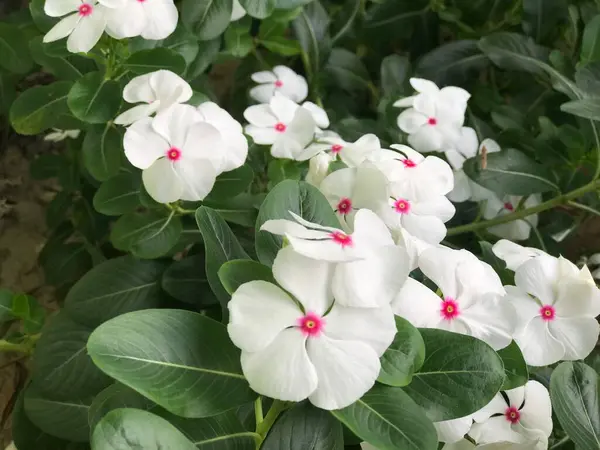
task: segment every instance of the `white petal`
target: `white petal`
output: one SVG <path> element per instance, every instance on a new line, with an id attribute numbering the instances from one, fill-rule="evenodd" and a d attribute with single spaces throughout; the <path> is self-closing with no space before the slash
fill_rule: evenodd
<path id="1" fill-rule="evenodd" d="M 129 103 L 138 103 L 142 102 L 147 103 L 151 103 L 157 99 L 155 94 L 150 85 L 150 80 L 152 75 L 151 73 L 138 76 L 132 79 L 124 88 L 123 95 L 124 100 Z"/>
<path id="2" fill-rule="evenodd" d="M 264 145 L 273 144 L 279 138 L 279 133 L 273 128 L 266 128 L 260 127 L 253 125 L 247 125 L 244 130 L 246 134 L 252 137 L 253 141 L 257 144 Z"/>
<path id="3" fill-rule="evenodd" d="M 60 21 L 51 29 L 46 34 L 43 39 L 43 43 L 53 42 L 61 39 L 67 36 L 72 33 L 78 23 L 80 18 L 78 14 L 73 14 L 64 18 Z"/>
<path id="4" fill-rule="evenodd" d="M 277 219 L 275 220 L 268 220 L 260 228 L 261 231 L 267 231 L 271 233 L 289 237 L 290 236 L 298 238 L 311 239 L 324 239 L 328 237 L 330 233 L 320 230 L 316 230 L 308 229 L 304 226 L 294 221 L 283 219 Z"/>
<path id="5" fill-rule="evenodd" d="M 454 86 L 449 86 L 442 88 L 439 92 L 439 96 L 442 101 L 451 104 L 456 104 L 461 105 L 465 104 L 471 96 L 469 92 L 461 88 Z"/>
<path id="6" fill-rule="evenodd" d="M 548 326 L 552 336 L 563 344 L 565 351 L 565 355 L 560 359 L 567 360 L 577 360 L 586 358 L 592 351 L 598 341 L 600 330 L 600 325 L 596 319 L 592 317 L 572 317 L 568 318 L 556 317 L 555 320 L 549 322 Z"/>
<path id="7" fill-rule="evenodd" d="M 278 283 L 295 297 L 304 307 L 306 312 L 311 312 L 321 315 L 325 313 L 331 304 L 333 299 L 330 286 L 334 268 L 332 264 L 322 261 L 317 261 L 306 257 L 294 251 L 294 249 L 288 246 L 279 251 L 273 264 L 273 274 Z"/>
<path id="8" fill-rule="evenodd" d="M 300 107 L 293 101 L 278 93 L 275 93 L 269 103 L 271 110 L 277 119 L 281 122 L 288 124 L 294 119 L 296 112 Z"/>
<path id="9" fill-rule="evenodd" d="M 426 286 L 412 278 L 408 278 L 397 297 L 394 299 L 391 305 L 395 314 L 406 319 L 414 326 L 431 328 L 436 327 L 438 323 L 442 320 L 441 311 L 441 299 L 432 291 Z"/>
<path id="10" fill-rule="evenodd" d="M 298 144 L 298 150 L 293 152 L 292 153 L 295 158 L 300 156 L 301 152 L 313 139 L 316 125 L 312 115 L 306 108 L 297 108 L 292 120 L 289 124 L 284 134 L 286 138 L 295 142 Z"/>
<path id="11" fill-rule="evenodd" d="M 395 107 L 412 107 L 416 96 L 411 96 L 403 98 L 402 98 L 393 103 L 394 108 Z"/>
<path id="12" fill-rule="evenodd" d="M 128 38 L 140 35 L 147 23 L 144 9 L 141 2 L 134 0 L 129 0 L 122 8 L 114 9 L 107 9 L 107 32 L 113 37 L 119 39 Z"/>
<path id="13" fill-rule="evenodd" d="M 437 95 L 432 95 L 423 93 L 415 98 L 414 105 L 415 110 L 423 114 L 428 118 L 435 118 L 439 119 L 436 109 L 436 103 Z"/>
<path id="14" fill-rule="evenodd" d="M 152 115 L 156 110 L 157 105 L 151 104 L 141 104 L 133 107 L 119 115 L 114 121 L 115 124 L 127 126 L 132 124 L 135 122 L 148 117 Z"/>
<path id="15" fill-rule="evenodd" d="M 271 344 L 262 351 L 250 353 L 243 351 L 241 357 L 241 361 L 243 372 L 252 389 L 258 393 L 272 398 L 287 401 L 300 401 L 308 397 L 317 387 L 317 373 L 307 354 L 306 345 L 306 337 L 296 328 L 290 328 L 283 331 L 273 340 Z"/>
<path id="16" fill-rule="evenodd" d="M 426 179 L 429 190 L 429 195 L 434 194 L 444 195 L 452 190 L 454 183 L 454 175 L 452 169 L 449 164 L 440 158 L 433 156 L 428 156 L 418 165 L 418 170 L 426 173 L 427 177 Z"/>
<path id="17" fill-rule="evenodd" d="M 141 169 L 146 169 L 152 165 L 156 159 L 164 156 L 171 146 L 152 128 L 152 119 L 146 118 L 136 122 L 127 129 L 123 140 L 125 155 L 130 163 L 134 166 Z"/>
<path id="18" fill-rule="evenodd" d="M 307 101 L 302 104 L 302 107 L 306 109 L 311 113 L 316 124 L 320 128 L 328 128 L 330 124 L 329 118 L 327 114 L 324 109 L 315 104 L 311 102 Z"/>
<path id="19" fill-rule="evenodd" d="M 234 0 L 233 5 L 232 12 L 230 20 L 231 22 L 236 21 L 240 19 L 246 15 L 246 11 L 245 10 L 240 3 L 239 0 Z"/>
<path id="20" fill-rule="evenodd" d="M 422 216 L 433 216 L 438 218 L 445 222 L 451 219 L 454 215 L 456 210 L 454 206 L 444 195 L 436 195 L 435 197 L 422 201 L 414 203 L 411 210 L 414 214 Z"/>
<path id="21" fill-rule="evenodd" d="M 149 84 L 155 94 L 157 99 L 161 102 L 161 109 L 165 109 L 175 103 L 182 103 L 187 101 L 192 97 L 193 93 L 192 89 L 186 81 L 176 74 L 167 70 L 159 70 L 152 73 L 149 80 Z"/>
<path id="22" fill-rule="evenodd" d="M 494 443 L 500 441 L 514 442 L 518 443 L 523 441 L 523 436 L 512 430 L 511 423 L 502 414 L 501 416 L 493 417 L 482 423 L 475 423 L 470 430 L 469 435 L 480 444 Z"/>
<path id="23" fill-rule="evenodd" d="M 404 111 L 398 116 L 397 120 L 397 124 L 400 129 L 406 133 L 410 134 L 415 133 L 420 130 L 427 121 L 427 117 L 421 113 L 412 108 L 411 108 Z"/>
<path id="24" fill-rule="evenodd" d="M 447 194 L 448 199 L 453 202 L 458 203 L 466 201 L 470 198 L 472 193 L 471 188 L 468 177 L 466 175 L 463 170 L 458 170 L 454 172 L 454 187 L 452 191 Z"/>
<path id="25" fill-rule="evenodd" d="M 244 118 L 251 124 L 258 127 L 264 128 L 268 127 L 272 129 L 278 121 L 271 109 L 268 105 L 254 105 L 247 108 L 244 112 Z"/>
<path id="26" fill-rule="evenodd" d="M 462 170 L 464 163 L 466 159 L 461 153 L 454 149 L 450 149 L 445 151 L 445 155 L 450 165 L 456 170 Z"/>
<path id="27" fill-rule="evenodd" d="M 189 129 L 192 124 L 202 121 L 202 117 L 193 106 L 180 104 L 176 104 L 157 114 L 152 123 L 154 130 L 161 135 L 168 141 L 170 145 L 181 150 L 185 145 Z"/>
<path id="28" fill-rule="evenodd" d="M 369 251 L 385 246 L 393 245 L 394 242 L 390 233 L 385 224 L 379 216 L 369 209 L 361 209 L 356 214 L 354 222 L 354 233 L 352 234 L 353 240 L 356 245 L 358 251 L 363 252 L 363 250 Z"/>
<path id="29" fill-rule="evenodd" d="M 188 127 L 185 143 L 180 149 L 182 150 L 182 157 L 186 159 L 203 159 L 211 162 L 218 171 L 220 171 L 227 147 L 222 135 L 217 128 L 210 124 L 205 122 L 197 122 Z"/>
<path id="30" fill-rule="evenodd" d="M 268 104 L 272 98 L 275 92 L 275 85 L 271 83 L 266 83 L 254 87 L 250 89 L 249 93 L 250 97 L 258 102 L 263 104 Z M 265 105 L 263 106 L 269 106 Z"/>
<path id="31" fill-rule="evenodd" d="M 75 53 L 81 52 L 86 53 L 90 51 L 99 41 L 106 27 L 106 15 L 102 6 L 95 6 L 93 12 L 88 16 L 81 18 L 70 35 L 67 41 L 67 48 L 70 52 Z"/>
<path id="32" fill-rule="evenodd" d="M 508 406 L 503 396 L 499 393 L 494 396 L 494 397 L 489 403 L 482 408 L 471 415 L 474 421 L 478 423 L 482 423 L 488 420 L 492 416 L 498 414 L 503 414 Z"/>
<path id="33" fill-rule="evenodd" d="M 278 335 L 282 331 L 288 327 L 295 325 L 298 318 L 302 317 L 302 313 L 294 302 L 283 290 L 271 283 L 256 280 L 242 284 L 233 294 L 228 306 L 230 317 L 229 323 L 227 327 L 229 335 L 234 344 L 241 349 L 248 352 L 255 352 L 265 349 Z"/>
<path id="34" fill-rule="evenodd" d="M 505 261 L 508 269 L 515 271 L 525 262 L 538 256 L 546 254 L 544 252 L 538 249 L 530 247 L 524 247 L 508 240 L 502 239 L 497 242 L 492 248 L 493 253 L 499 258 Z"/>
<path id="35" fill-rule="evenodd" d="M 243 128 L 240 123 L 236 120 L 224 109 L 220 107 L 214 102 L 205 102 L 197 107 L 197 111 L 203 115 L 205 121 L 215 126 L 222 134 L 233 133 L 243 133 Z"/>
<path id="36" fill-rule="evenodd" d="M 172 162 L 165 158 L 161 158 L 155 162 L 148 168 L 142 172 L 142 177 L 143 183 L 149 195 L 155 200 L 160 203 L 170 203 L 180 199 L 183 191 L 182 183 L 175 171 Z"/>
<path id="37" fill-rule="evenodd" d="M 467 127 L 462 127 L 460 131 L 460 138 L 456 145 L 456 149 L 466 158 L 471 158 L 476 156 L 479 145 L 478 138 L 476 132 L 473 128 Z"/>
<path id="38" fill-rule="evenodd" d="M 309 340 L 307 346 L 309 357 L 316 370 L 318 378 L 318 387 L 309 397 L 310 402 L 322 409 L 330 410 L 343 408 L 353 403 L 365 394 L 374 384 L 380 370 L 380 362 L 377 353 L 368 345 L 362 342 L 331 339 L 324 334 L 318 338 Z"/>
<path id="39" fill-rule="evenodd" d="M 514 286 L 505 286 L 505 288 L 507 293 L 506 300 L 512 304 L 514 308 L 518 313 L 518 329 L 522 329 L 528 324 L 530 320 L 540 315 L 541 303 L 520 289 Z"/>
<path id="40" fill-rule="evenodd" d="M 409 144 L 418 151 L 423 152 L 437 151 L 441 149 L 444 143 L 443 136 L 437 131 L 435 127 L 425 127 L 425 126 L 409 136 L 408 139 Z"/>
<path id="41" fill-rule="evenodd" d="M 467 434 L 470 429 L 473 422 L 471 416 L 461 418 L 433 423 L 436 429 L 439 442 L 454 443 L 459 441 L 464 438 L 465 434 Z"/>
<path id="42" fill-rule="evenodd" d="M 218 174 L 213 165 L 206 160 L 180 160 L 175 165 L 175 169 L 181 181 L 183 187 L 183 191 L 181 195 L 181 200 L 192 201 L 198 201 L 202 200 L 209 194 L 213 187 Z"/>
<path id="43" fill-rule="evenodd" d="M 495 294 L 479 295 L 479 300 L 475 302 L 469 307 L 465 309 L 461 315 L 462 319 L 470 329 L 471 335 L 489 344 L 495 350 L 499 350 L 507 346 L 511 343 L 516 319 L 516 314 L 511 304 L 507 303 L 505 299 Z"/>
<path id="44" fill-rule="evenodd" d="M 422 252 L 419 258 L 419 266 L 425 275 L 440 287 L 444 295 L 456 299 L 459 295 L 460 289 L 458 283 L 456 272 L 459 265 L 469 258 L 470 253 L 465 250 L 455 250 L 444 247 L 433 247 Z"/>
<path id="45" fill-rule="evenodd" d="M 367 344 L 374 349 L 379 356 L 383 355 L 392 342 L 397 331 L 393 313 L 389 305 L 376 308 L 355 308 L 342 306 L 338 303 L 336 297 L 336 303 L 329 314 L 325 317 L 326 322 L 325 333 L 330 338 L 349 341 L 359 341 Z"/>
<path id="46" fill-rule="evenodd" d="M 557 315 L 564 318 L 577 317 L 595 317 L 597 314 L 596 309 L 594 306 L 595 295 L 598 291 L 595 284 L 580 278 L 567 277 L 563 276 L 557 286 L 557 300 L 554 305 Z"/>
<path id="47" fill-rule="evenodd" d="M 403 216 L 403 224 L 407 231 L 412 235 L 423 240 L 428 243 L 433 244 L 438 244 L 445 238 L 447 230 L 442 220 L 433 216 L 421 216 L 411 213 L 410 213 Z"/>
<path id="48" fill-rule="evenodd" d="M 373 134 L 366 134 L 350 145 L 345 146 L 340 153 L 340 159 L 349 167 L 358 167 L 371 155 L 382 149 L 379 139 Z"/>
<path id="49" fill-rule="evenodd" d="M 442 450 L 475 450 L 476 448 L 475 444 L 474 444 L 469 441 L 465 439 L 464 439 L 454 443 L 446 443 L 442 448 Z M 479 448 L 483 448 L 481 447 L 476 447 Z"/>
<path id="50" fill-rule="evenodd" d="M 531 379 L 525 386 L 525 390 L 524 397 L 525 401 L 523 407 L 520 411 L 520 424 L 530 430 L 539 430 L 547 437 L 551 434 L 553 426 L 552 423 L 552 411 L 551 402 L 548 390 L 540 383 Z"/>
<path id="51" fill-rule="evenodd" d="M 497 142 L 493 140 L 488 138 L 483 140 L 480 145 L 480 149 L 484 149 L 482 148 L 485 147 L 487 151 L 487 153 L 493 153 L 501 151 L 501 148 Z"/>
<path id="52" fill-rule="evenodd" d="M 251 75 L 251 79 L 256 82 L 259 83 L 273 83 L 278 80 L 276 76 L 273 72 L 269 71 L 261 71 L 254 73 Z M 233 1 L 239 3 L 239 0 L 235 0 Z"/>
<path id="53" fill-rule="evenodd" d="M 329 167 L 332 161 L 330 156 L 326 153 L 321 153 L 309 159 L 309 169 L 307 174 L 305 178 L 305 181 L 319 188 L 324 180 L 327 176 L 329 169 Z"/>
<path id="54" fill-rule="evenodd" d="M 548 323 L 544 321 L 541 317 L 535 317 L 522 329 L 516 332 L 514 338 L 522 352 L 525 360 L 528 365 L 537 366 L 545 366 L 554 363 L 563 358 L 565 353 L 565 349 L 562 343 L 553 337 L 548 328 Z"/>
<path id="55" fill-rule="evenodd" d="M 543 255 L 530 260 L 522 264 L 515 273 L 515 283 L 519 288 L 536 297 L 544 304 L 555 304 L 555 299 L 554 284 L 558 278 L 558 259 L 550 256 Z"/>
<path id="56" fill-rule="evenodd" d="M 411 78 L 409 81 L 412 87 L 419 93 L 436 94 L 440 91 L 436 84 L 431 81 L 426 79 L 416 78 Z"/>
<path id="57" fill-rule="evenodd" d="M 520 241 L 528 239 L 531 231 L 532 224 L 531 224 L 524 220 L 516 220 L 509 223 L 498 225 L 488 228 L 488 232 L 497 236 L 513 240 Z"/>
<path id="58" fill-rule="evenodd" d="M 99 3 L 107 7 L 107 9 L 110 8 L 114 8 L 116 9 L 124 7 L 127 0 L 98 0 L 98 4 Z"/>
<path id="59" fill-rule="evenodd" d="M 299 103 L 307 97 L 308 93 L 308 85 L 304 77 L 295 73 L 294 71 L 285 66 L 277 66 L 272 70 L 278 78 L 283 84 L 283 86 L 277 90 L 283 94 L 283 95 L 297 103 Z"/>
<path id="60" fill-rule="evenodd" d="M 46 0 L 44 4 L 44 10 L 45 14 L 51 17 L 60 17 L 65 15 L 71 12 L 76 12 L 81 4 L 81 0 Z"/>
<path id="61" fill-rule="evenodd" d="M 144 39 L 157 40 L 164 39 L 173 33 L 177 25 L 178 19 L 178 10 L 172 1 L 168 0 L 146 0 L 143 4 L 146 14 L 146 25 L 141 34 Z"/>

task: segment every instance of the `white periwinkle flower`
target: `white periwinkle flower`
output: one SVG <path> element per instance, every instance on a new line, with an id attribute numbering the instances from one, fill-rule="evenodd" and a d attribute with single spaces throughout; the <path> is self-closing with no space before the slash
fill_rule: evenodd
<path id="1" fill-rule="evenodd" d="M 515 241 L 528 239 L 532 227 L 536 227 L 538 223 L 538 214 L 533 214 L 524 218 L 493 226 L 488 228 L 487 231 L 497 236 Z M 483 217 L 488 220 L 511 213 L 517 210 L 521 203 L 522 197 L 509 195 L 506 195 L 501 198 L 489 190 L 490 195 L 485 200 L 485 205 L 483 213 Z M 528 197 L 523 203 L 523 208 L 528 208 L 536 206 L 541 203 L 541 197 L 538 193 Z"/>
<path id="2" fill-rule="evenodd" d="M 186 81 L 173 72 L 166 70 L 159 70 L 154 72 L 138 76 L 132 79 L 124 88 L 123 95 L 124 100 L 129 103 L 141 103 L 119 115 L 114 122 L 121 125 L 129 125 L 136 121 L 167 109 L 174 104 L 186 102 L 192 97 L 193 93 L 192 89 Z"/>
<path id="3" fill-rule="evenodd" d="M 229 171 L 241 166 L 247 157 L 248 145 L 242 131 L 242 126 L 225 111 L 212 102 L 205 102 L 197 108 L 187 105 L 174 105 L 154 118 L 145 118 L 137 121 L 127 129 L 124 139 L 125 154 L 131 164 L 143 170 L 142 179 L 149 194 L 158 202 L 167 203 L 181 199 L 195 201 L 204 199 L 212 189 L 217 175 L 225 171 Z"/>
<path id="4" fill-rule="evenodd" d="M 556 258 L 549 255 L 542 255 L 529 260 L 520 265 L 515 272 L 515 287 L 507 286 L 508 299 L 519 313 L 514 338 L 521 349 L 526 362 L 533 366 L 545 366 L 561 360 L 576 360 L 585 358 L 594 348 L 598 340 L 600 326 L 595 318 L 600 314 L 600 294 L 587 267 L 579 269 L 572 263 L 564 258 Z"/>
<path id="5" fill-rule="evenodd" d="M 353 143 L 344 141 L 340 136 L 333 132 L 325 132 L 318 136 L 315 142 L 308 146 L 305 151 L 298 159 L 303 160 L 310 158 L 319 153 L 326 152 L 330 154 L 334 159 L 338 158 L 349 167 L 357 167 L 364 163 L 370 156 L 380 151 L 381 147 L 379 139 L 373 134 L 368 134 L 363 136 Z"/>
<path id="6" fill-rule="evenodd" d="M 231 15 L 230 21 L 232 22 L 236 21 L 240 19 L 246 15 L 246 11 L 245 10 L 239 1 L 240 0 L 233 0 L 232 14 Z"/>
<path id="7" fill-rule="evenodd" d="M 505 261 L 508 269 L 515 271 L 524 263 L 534 258 L 542 255 L 546 255 L 546 253 L 539 249 L 531 247 L 524 247 L 511 241 L 504 239 L 500 239 L 492 248 L 493 253 L 499 258 Z"/>
<path id="8" fill-rule="evenodd" d="M 273 266 L 273 277 L 282 288 L 264 281 L 252 281 L 239 286 L 228 305 L 230 316 L 228 331 L 233 343 L 242 350 L 241 363 L 244 374 L 252 389 L 263 395 L 285 401 L 300 401 L 307 398 L 316 406 L 328 410 L 343 408 L 355 402 L 373 386 L 380 370 L 379 358 L 391 343 L 396 332 L 395 322 L 389 305 L 378 308 L 351 308 L 342 306 L 332 294 L 331 287 L 335 265 L 324 261 L 318 261 L 298 254 L 289 246 L 278 253 Z"/>
<path id="9" fill-rule="evenodd" d="M 312 157 L 309 161 L 309 169 L 305 178 L 305 181 L 311 184 L 316 187 L 319 187 L 328 174 L 330 165 L 334 161 L 331 155 L 325 152 L 322 152 Z"/>
<path id="10" fill-rule="evenodd" d="M 496 350 L 506 347 L 511 343 L 515 313 L 511 306 L 503 297 L 505 291 L 498 276 L 489 265 L 479 260 L 467 250 L 454 250 L 442 247 L 432 247 L 422 252 L 419 258 L 419 266 L 424 274 L 437 285 L 441 292 L 439 296 L 427 287 L 410 277 L 392 304 L 395 314 L 405 318 L 417 327 L 436 328 L 473 336 L 486 342 Z"/>
<path id="11" fill-rule="evenodd" d="M 140 36 L 145 39 L 154 40 L 158 40 L 165 39 L 174 32 L 177 26 L 178 18 L 178 11 L 173 0 L 125 0 L 124 5 L 119 8 L 113 9 L 107 11 L 107 33 L 118 39 L 128 38 L 136 36 Z"/>
<path id="12" fill-rule="evenodd" d="M 80 130 L 62 130 L 54 128 L 53 127 L 53 131 L 47 134 L 44 138 L 45 141 L 55 142 L 59 142 L 68 138 L 74 139 L 78 138 L 81 132 Z"/>
<path id="13" fill-rule="evenodd" d="M 409 107 L 398 116 L 398 125 L 400 129 L 409 135 L 408 142 L 418 151 L 425 152 L 442 150 L 449 144 L 460 138 L 460 130 L 463 125 L 467 102 L 470 97 L 469 93 L 463 89 L 451 86 L 440 89 L 433 82 L 423 79 L 411 78 L 410 83 L 418 93 L 417 95 L 399 100 L 393 105 L 399 107 Z"/>
<path id="14" fill-rule="evenodd" d="M 260 103 L 269 103 L 273 96 L 278 93 L 291 100 L 296 103 L 299 103 L 306 99 L 308 92 L 308 85 L 304 77 L 295 73 L 292 69 L 280 65 L 275 67 L 270 71 L 266 71 L 256 72 L 251 76 L 252 80 L 260 84 L 254 87 L 250 91 L 250 96 Z"/>
<path id="15" fill-rule="evenodd" d="M 475 441 L 481 444 L 495 443 L 501 441 L 520 443 L 534 442 L 541 437 L 547 439 L 551 432 L 553 427 L 551 415 L 552 413 L 550 397 L 547 389 L 537 381 L 531 380 L 524 386 L 498 393 L 490 403 L 473 415 L 475 422 L 469 434 Z"/>
<path id="16" fill-rule="evenodd" d="M 461 418 L 437 422 L 434 422 L 439 442 L 450 443 L 458 442 L 463 439 L 465 435 L 469 432 L 473 423 L 473 415 L 469 415 Z"/>
<path id="17" fill-rule="evenodd" d="M 548 450 L 548 440 L 540 435 L 535 439 L 522 443 L 506 442 L 506 441 L 477 445 L 466 439 L 453 443 L 448 443 L 443 446 L 441 450 Z"/>

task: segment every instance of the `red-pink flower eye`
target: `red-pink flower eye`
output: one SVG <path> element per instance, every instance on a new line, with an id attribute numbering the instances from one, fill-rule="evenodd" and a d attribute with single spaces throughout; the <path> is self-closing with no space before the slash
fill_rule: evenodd
<path id="1" fill-rule="evenodd" d="M 459 315 L 459 310 L 458 303 L 453 299 L 447 296 L 442 302 L 440 312 L 443 319 L 447 320 L 451 320 L 455 318 Z"/>
<path id="2" fill-rule="evenodd" d="M 406 214 L 410 212 L 410 210 L 411 206 L 409 201 L 405 199 L 399 199 L 394 202 L 394 203 L 393 207 L 397 213 L 404 214 Z"/>
<path id="3" fill-rule="evenodd" d="M 280 80 L 276 80 L 274 84 L 276 88 L 281 88 L 283 86 L 283 82 Z"/>
<path id="4" fill-rule="evenodd" d="M 285 132 L 286 128 L 287 128 L 286 125 L 280 122 L 276 124 L 274 128 L 275 128 L 276 131 L 281 133 Z"/>
<path id="5" fill-rule="evenodd" d="M 417 166 L 417 164 L 412 160 L 407 158 L 407 159 L 402 160 L 402 162 L 405 168 L 413 168 Z"/>
<path id="6" fill-rule="evenodd" d="M 308 311 L 306 315 L 298 319 L 297 324 L 300 330 L 305 336 L 310 337 L 318 337 L 322 331 L 324 327 L 325 323 L 325 319 L 317 314 Z"/>
<path id="7" fill-rule="evenodd" d="M 513 210 L 514 212 L 514 206 L 509 202 L 505 202 L 503 206 L 504 208 L 505 209 L 512 212 Z"/>
<path id="8" fill-rule="evenodd" d="M 337 206 L 337 211 L 339 214 L 346 215 L 352 210 L 352 203 L 350 199 L 348 198 L 342 198 L 339 202 Z"/>
<path id="9" fill-rule="evenodd" d="M 168 150 L 166 155 L 169 160 L 174 161 L 178 161 L 181 157 L 181 151 L 177 148 L 173 147 Z"/>
<path id="10" fill-rule="evenodd" d="M 551 321 L 555 319 L 555 313 L 556 315 L 555 309 L 553 306 L 549 305 L 544 305 L 540 310 L 540 314 L 542 319 L 545 321 Z"/>
<path id="11" fill-rule="evenodd" d="M 508 408 L 507 408 L 504 415 L 505 415 L 506 420 L 507 420 L 512 423 L 510 424 L 515 424 L 519 422 L 520 420 L 520 414 L 519 410 L 515 407 L 510 407 Z"/>
<path id="12" fill-rule="evenodd" d="M 433 126 L 437 124 L 437 119 L 433 117 L 430 117 L 428 120 L 428 124 Z"/>
<path id="13" fill-rule="evenodd" d="M 353 245 L 352 236 L 346 234 L 342 232 L 336 231 L 330 234 L 331 239 L 336 243 L 340 245 L 343 248 Z"/>
<path id="14" fill-rule="evenodd" d="M 78 8 L 79 15 L 83 17 L 89 16 L 93 11 L 93 6 L 90 4 L 86 3 L 82 3 Z"/>
<path id="15" fill-rule="evenodd" d="M 331 146 L 331 151 L 336 154 L 340 152 L 343 148 L 343 146 L 339 144 L 335 144 Z"/>

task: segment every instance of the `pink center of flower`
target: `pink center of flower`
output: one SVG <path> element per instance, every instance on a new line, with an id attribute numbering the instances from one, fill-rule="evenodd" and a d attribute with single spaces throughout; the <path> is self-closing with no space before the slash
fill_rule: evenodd
<path id="1" fill-rule="evenodd" d="M 177 148 L 173 147 L 167 151 L 167 158 L 172 161 L 178 161 L 181 157 L 181 151 Z"/>
<path id="2" fill-rule="evenodd" d="M 353 245 L 352 236 L 346 234 L 342 232 L 336 231 L 330 234 L 331 239 L 336 243 L 340 245 L 343 248 Z"/>
<path id="3" fill-rule="evenodd" d="M 277 80 L 274 84 L 276 88 L 281 88 L 283 86 L 283 82 L 281 80 Z"/>
<path id="4" fill-rule="evenodd" d="M 540 313 L 543 320 L 547 321 L 551 321 L 555 319 L 555 309 L 553 306 L 549 305 L 545 305 L 540 309 Z"/>
<path id="5" fill-rule="evenodd" d="M 405 168 L 412 168 L 416 167 L 417 164 L 412 160 L 407 158 L 407 159 L 402 160 L 402 162 Z"/>
<path id="6" fill-rule="evenodd" d="M 323 329 L 325 324 L 325 319 L 317 314 L 310 312 L 309 311 L 306 315 L 298 319 L 298 326 L 304 335 L 310 337 L 318 337 Z"/>
<path id="7" fill-rule="evenodd" d="M 394 202 L 394 206 L 393 206 L 396 212 L 401 214 L 405 214 L 409 213 L 411 206 L 409 201 L 405 199 L 399 199 Z"/>
<path id="8" fill-rule="evenodd" d="M 509 202 L 505 202 L 503 206 L 504 208 L 505 209 L 512 212 L 513 210 L 514 212 L 514 206 Z"/>
<path id="9" fill-rule="evenodd" d="M 343 215 L 347 215 L 352 209 L 352 203 L 350 199 L 348 198 L 342 198 L 338 204 L 337 207 L 338 214 L 339 213 Z"/>
<path id="10" fill-rule="evenodd" d="M 510 407 L 506 409 L 505 413 L 505 417 L 511 424 L 515 424 L 519 422 L 520 418 L 520 414 L 519 410 L 515 407 Z"/>
<path id="11" fill-rule="evenodd" d="M 137 0 L 138 2 L 143 3 L 147 0 Z"/>
<path id="12" fill-rule="evenodd" d="M 428 124 L 433 126 L 437 124 L 437 119 L 433 117 L 430 117 L 428 120 Z"/>
<path id="13" fill-rule="evenodd" d="M 335 144 L 331 146 L 331 151 L 336 154 L 338 154 L 343 148 L 343 146 L 338 144 Z"/>
<path id="14" fill-rule="evenodd" d="M 280 122 L 276 124 L 274 128 L 275 128 L 276 131 L 281 133 L 285 132 L 286 128 L 287 128 L 286 125 Z"/>
<path id="15" fill-rule="evenodd" d="M 93 12 L 93 8 L 91 4 L 85 3 L 83 3 L 79 6 L 78 11 L 80 16 L 84 17 L 88 16 Z"/>
<path id="16" fill-rule="evenodd" d="M 443 300 L 440 312 L 442 317 L 446 320 L 452 320 L 456 318 L 459 314 L 458 304 L 453 298 L 447 297 Z"/>

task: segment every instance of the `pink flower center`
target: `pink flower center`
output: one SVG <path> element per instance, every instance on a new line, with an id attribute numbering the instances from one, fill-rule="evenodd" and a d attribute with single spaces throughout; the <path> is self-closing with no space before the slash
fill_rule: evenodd
<path id="1" fill-rule="evenodd" d="M 343 148 L 343 146 L 338 144 L 335 144 L 331 146 L 331 151 L 336 154 L 338 154 Z"/>
<path id="2" fill-rule="evenodd" d="M 138 2 L 143 3 L 147 0 L 137 0 Z"/>
<path id="3" fill-rule="evenodd" d="M 520 418 L 520 414 L 519 410 L 515 407 L 510 407 L 506 409 L 505 413 L 505 417 L 511 424 L 515 424 L 519 422 Z"/>
<path id="4" fill-rule="evenodd" d="M 274 84 L 276 88 L 281 88 L 283 86 L 283 82 L 281 80 L 277 80 Z"/>
<path id="5" fill-rule="evenodd" d="M 430 117 L 428 120 L 428 124 L 433 126 L 437 124 L 437 119 L 433 117 Z"/>
<path id="6" fill-rule="evenodd" d="M 181 157 L 181 152 L 178 148 L 172 147 L 172 148 L 168 150 L 166 155 L 169 160 L 174 161 L 178 161 Z"/>
<path id="7" fill-rule="evenodd" d="M 276 124 L 274 128 L 275 128 L 276 131 L 281 133 L 285 132 L 286 128 L 287 128 L 286 125 L 280 122 Z"/>
<path id="8" fill-rule="evenodd" d="M 555 319 L 555 309 L 553 306 L 549 305 L 544 305 L 540 310 L 540 312 L 541 316 L 544 321 L 551 321 Z"/>
<path id="9" fill-rule="evenodd" d="M 298 319 L 298 326 L 304 335 L 310 337 L 318 337 L 323 329 L 325 324 L 325 319 L 317 314 L 308 311 L 306 315 Z"/>
<path id="10" fill-rule="evenodd" d="M 330 234 L 331 239 L 336 243 L 340 245 L 343 248 L 353 245 L 352 236 L 346 234 L 342 232 L 336 231 Z"/>
<path id="11" fill-rule="evenodd" d="M 394 206 L 393 206 L 396 212 L 402 214 L 406 214 L 410 212 L 410 210 L 411 206 L 409 201 L 405 199 L 399 199 L 394 202 Z"/>
<path id="12" fill-rule="evenodd" d="M 505 202 L 503 206 L 504 208 L 505 209 L 512 212 L 513 210 L 514 212 L 514 206 L 509 202 Z"/>
<path id="13" fill-rule="evenodd" d="M 343 215 L 347 215 L 352 209 L 352 203 L 350 199 L 348 198 L 342 198 L 338 204 L 337 207 L 338 214 L 339 213 Z"/>
<path id="14" fill-rule="evenodd" d="M 442 303 L 440 311 L 442 317 L 446 320 L 452 320 L 456 318 L 459 314 L 458 303 L 453 299 L 447 296 Z"/>
<path id="15" fill-rule="evenodd" d="M 79 6 L 78 11 L 80 16 L 85 17 L 90 15 L 93 11 L 93 6 L 87 3 L 83 3 Z"/>
<path id="16" fill-rule="evenodd" d="M 417 164 L 413 161 L 412 160 L 407 158 L 407 159 L 402 160 L 402 162 L 405 168 L 413 168 L 417 166 Z"/>

